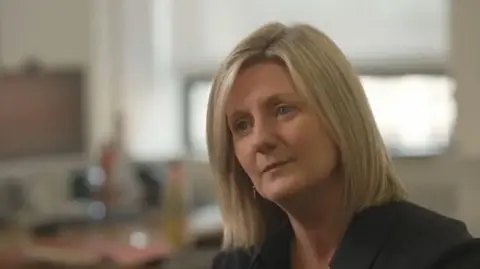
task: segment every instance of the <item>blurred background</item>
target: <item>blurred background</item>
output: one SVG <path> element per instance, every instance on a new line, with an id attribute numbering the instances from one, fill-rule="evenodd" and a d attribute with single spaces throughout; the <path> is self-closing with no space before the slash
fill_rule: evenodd
<path id="1" fill-rule="evenodd" d="M 11 266 L 78 266 L 101 268 L 107 264 L 116 268 L 209 268 L 211 256 L 218 250 L 221 237 L 221 222 L 207 160 L 205 133 L 206 104 L 213 74 L 221 60 L 243 36 L 266 22 L 272 21 L 309 23 L 325 32 L 342 48 L 360 74 L 379 126 L 393 158 L 395 165 L 413 200 L 424 206 L 466 222 L 474 235 L 480 235 L 480 105 L 480 0 L 400 0 L 396 1 L 312 0 L 32 0 L 0 0 L 0 259 L 8 259 Z"/>

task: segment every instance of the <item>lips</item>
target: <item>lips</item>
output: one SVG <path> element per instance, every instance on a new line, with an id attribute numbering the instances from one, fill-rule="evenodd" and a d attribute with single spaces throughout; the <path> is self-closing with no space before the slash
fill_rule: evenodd
<path id="1" fill-rule="evenodd" d="M 262 173 L 265 173 L 269 171 L 284 165 L 289 163 L 293 160 L 287 160 L 285 161 L 281 161 L 272 163 L 268 165 L 263 169 Z"/>

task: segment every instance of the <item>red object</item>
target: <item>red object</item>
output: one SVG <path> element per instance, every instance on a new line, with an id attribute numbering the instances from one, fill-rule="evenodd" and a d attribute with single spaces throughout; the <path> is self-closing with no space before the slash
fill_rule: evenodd
<path id="1" fill-rule="evenodd" d="M 105 174 L 105 181 L 101 189 L 101 195 L 100 199 L 108 208 L 113 202 L 113 192 L 112 171 L 114 168 L 114 164 L 116 156 L 114 148 L 110 144 L 103 147 L 101 154 L 101 160 L 100 160 L 102 168 Z"/>
<path id="2" fill-rule="evenodd" d="M 101 154 L 101 160 L 100 160 L 102 168 L 103 168 L 106 174 L 107 178 L 108 178 L 111 172 L 113 166 L 115 154 L 114 148 L 108 145 L 104 147 L 103 148 Z"/>
<path id="3" fill-rule="evenodd" d="M 99 260 L 104 259 L 110 260 L 119 265 L 130 265 L 141 264 L 149 261 L 168 258 L 171 252 L 171 248 L 165 244 L 151 244 L 143 248 L 138 248 L 128 244 L 102 238 L 92 238 L 84 239 L 71 237 L 73 238 L 60 238 L 42 239 L 37 242 L 37 246 L 48 247 L 56 247 L 64 249 L 66 248 L 85 253 L 98 255 Z"/>
<path id="4" fill-rule="evenodd" d="M 21 266 L 24 259 L 24 252 L 19 248 L 14 248 L 10 247 L 7 249 L 0 250 L 0 262 L 1 268 L 9 269 L 12 268 L 18 268 Z"/>

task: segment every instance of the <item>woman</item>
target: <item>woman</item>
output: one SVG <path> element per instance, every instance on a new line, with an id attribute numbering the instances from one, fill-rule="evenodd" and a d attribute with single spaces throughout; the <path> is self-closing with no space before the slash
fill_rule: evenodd
<path id="1" fill-rule="evenodd" d="M 220 202 L 224 224 L 224 249 L 214 260 L 214 269 L 290 269 L 329 268 L 338 269 L 395 268 L 409 269 L 422 268 L 440 252 L 471 237 L 462 223 L 439 215 L 405 201 L 405 192 L 394 171 L 358 77 L 341 51 L 327 36 L 309 25 L 297 25 L 289 27 L 279 23 L 272 23 L 259 28 L 239 43 L 224 61 L 215 77 L 208 107 L 207 125 L 209 158 L 220 189 Z"/>

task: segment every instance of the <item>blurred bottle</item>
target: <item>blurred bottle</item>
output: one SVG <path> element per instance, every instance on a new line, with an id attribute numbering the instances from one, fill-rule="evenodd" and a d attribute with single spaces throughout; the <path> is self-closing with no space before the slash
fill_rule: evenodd
<path id="1" fill-rule="evenodd" d="M 116 156 L 115 151 L 109 140 L 102 148 L 101 156 L 100 161 L 105 176 L 103 184 L 100 191 L 100 199 L 104 204 L 108 210 L 113 204 L 113 174 L 114 164 Z"/>
<path id="2" fill-rule="evenodd" d="M 167 166 L 167 174 L 165 180 L 165 191 L 162 212 L 162 226 L 164 237 L 172 247 L 180 247 L 184 244 L 187 215 L 187 208 L 185 182 L 185 175 L 183 165 L 177 161 L 172 161 Z"/>
<path id="3" fill-rule="evenodd" d="M 102 191 L 103 202 L 105 203 L 107 209 L 107 213 L 116 210 L 128 210 L 138 208 L 140 200 L 140 188 L 136 182 L 130 157 L 125 148 L 125 119 L 122 112 L 118 112 L 115 118 L 113 134 L 109 141 L 104 145 L 101 158 L 101 164 L 105 173 L 106 178 L 103 190 Z"/>

